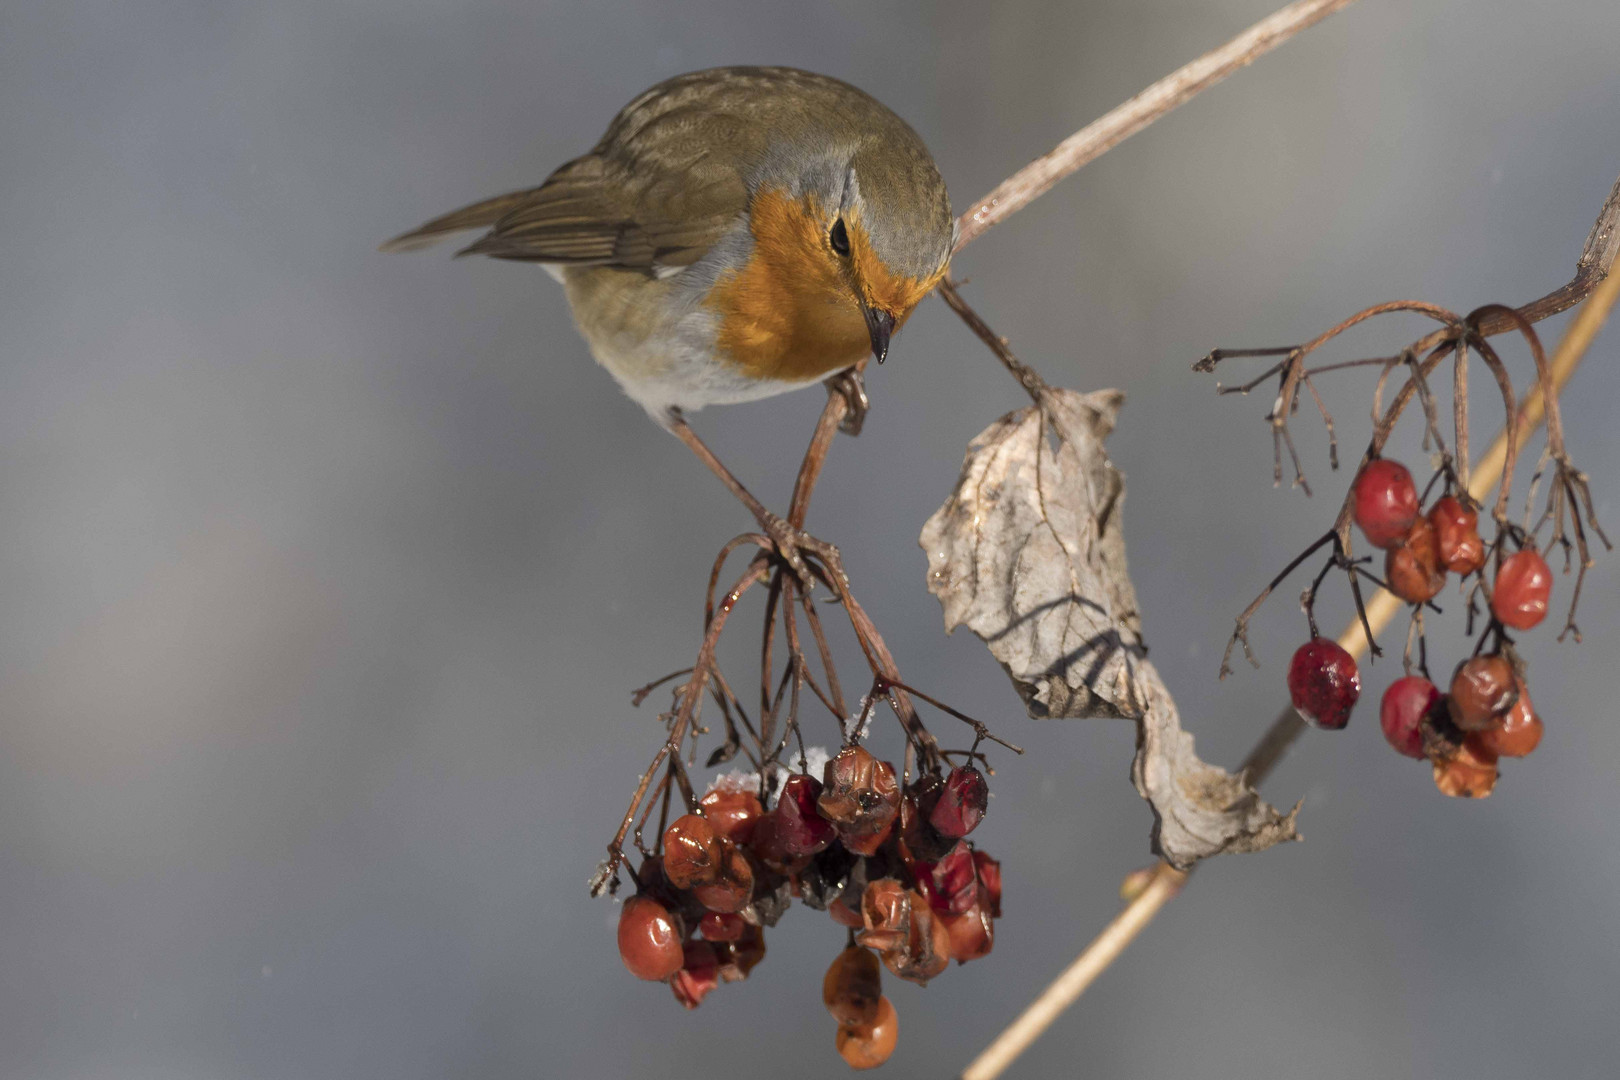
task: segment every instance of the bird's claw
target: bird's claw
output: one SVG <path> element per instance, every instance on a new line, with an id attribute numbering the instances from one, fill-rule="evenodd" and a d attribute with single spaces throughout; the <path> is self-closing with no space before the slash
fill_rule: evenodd
<path id="1" fill-rule="evenodd" d="M 778 555 L 788 566 L 798 579 L 806 596 L 813 588 L 816 580 L 804 559 L 801 550 L 809 539 L 803 532 L 784 519 L 768 511 L 760 524 L 775 548 Z"/>
<path id="2" fill-rule="evenodd" d="M 844 397 L 847 407 L 845 415 L 840 424 L 840 431 L 851 436 L 859 436 L 870 407 L 870 401 L 864 386 L 864 378 L 859 369 L 852 367 L 839 372 L 825 380 L 829 393 L 837 393 Z"/>

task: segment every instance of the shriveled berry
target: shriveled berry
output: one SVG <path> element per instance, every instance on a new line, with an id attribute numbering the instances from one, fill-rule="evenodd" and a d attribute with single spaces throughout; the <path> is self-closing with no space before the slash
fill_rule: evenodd
<path id="1" fill-rule="evenodd" d="M 638 894 L 626 901 L 621 910 L 617 933 L 618 948 L 625 967 L 638 978 L 653 981 L 666 979 L 680 969 L 683 963 L 682 934 L 678 923 L 668 910 L 655 899 Z"/>
<path id="2" fill-rule="evenodd" d="M 670 985 L 676 999 L 687 1009 L 696 1009 L 708 993 L 718 986 L 720 980 L 718 963 L 714 949 L 708 942 L 693 940 L 684 946 L 682 967 L 670 978 Z"/>
<path id="3" fill-rule="evenodd" d="M 902 860 L 908 865 L 917 861 L 933 862 L 939 859 L 952 847 L 952 840 L 941 835 L 929 822 L 929 818 L 944 789 L 944 780 L 936 774 L 926 772 L 918 781 L 907 787 L 902 796 L 897 826 L 898 850 Z"/>
<path id="4" fill-rule="evenodd" d="M 1365 466 L 1354 482 L 1354 519 L 1369 543 L 1378 548 L 1388 548 L 1401 540 L 1419 514 L 1418 494 L 1409 472 L 1402 464 L 1386 459 L 1376 459 Z"/>
<path id="5" fill-rule="evenodd" d="M 709 911 L 702 916 L 699 926 L 699 932 L 704 939 L 711 942 L 725 942 L 739 940 L 744 934 L 748 925 L 741 914 L 727 912 Z"/>
<path id="6" fill-rule="evenodd" d="M 984 890 L 987 909 L 992 918 L 1001 918 L 1002 881 L 999 861 L 992 858 L 982 850 L 975 850 L 973 856 L 977 876 Z"/>
<path id="7" fill-rule="evenodd" d="M 948 966 L 950 951 L 948 931 L 921 896 L 914 892 L 911 895 L 911 913 L 909 931 L 907 937 L 881 953 L 884 966 L 898 977 L 924 985 Z"/>
<path id="8" fill-rule="evenodd" d="M 1524 684 L 1521 680 L 1518 684 L 1518 700 L 1488 728 L 1470 734 L 1468 738 L 1478 749 L 1494 755 L 1508 757 L 1525 757 L 1537 748 L 1543 734 L 1543 722 L 1535 712 Z"/>
<path id="9" fill-rule="evenodd" d="M 1418 517 L 1401 541 L 1386 551 L 1385 576 L 1392 592 L 1409 603 L 1423 603 L 1439 593 L 1445 582 L 1445 570 L 1440 564 L 1439 550 L 1434 529 L 1426 518 Z"/>
<path id="10" fill-rule="evenodd" d="M 807 774 L 794 774 L 786 780 L 775 811 L 779 820 L 778 841 L 789 854 L 795 856 L 813 855 L 827 848 L 837 836 L 835 826 L 818 812 L 818 802 L 823 792 L 823 784 Z"/>
<path id="11" fill-rule="evenodd" d="M 719 869 L 720 853 L 720 842 L 712 825 L 703 817 L 688 813 L 678 818 L 667 827 L 663 839 L 663 864 L 665 876 L 677 888 L 685 889 L 712 881 Z"/>
<path id="12" fill-rule="evenodd" d="M 1425 716 L 1443 703 L 1443 696 L 1437 687 L 1427 679 L 1420 676 L 1406 676 L 1393 682 L 1383 695 L 1380 708 L 1380 723 L 1385 738 L 1395 750 L 1406 756 L 1421 760 L 1425 756 L 1422 726 Z"/>
<path id="13" fill-rule="evenodd" d="M 713 790 L 702 798 L 701 805 L 705 816 L 718 836 L 737 844 L 747 844 L 757 821 L 763 816 L 764 810 L 757 796 L 751 791 L 722 789 Z"/>
<path id="14" fill-rule="evenodd" d="M 743 851 L 754 877 L 752 898 L 741 913 L 749 923 L 768 927 L 775 926 L 791 907 L 796 894 L 794 880 L 784 875 L 774 873 L 749 851 Z"/>
<path id="15" fill-rule="evenodd" d="M 741 938 L 731 942 L 717 943 L 713 946 L 719 966 L 719 974 L 722 981 L 729 983 L 745 980 L 750 971 L 762 961 L 766 951 L 763 929 L 749 924 Z"/>
<path id="16" fill-rule="evenodd" d="M 857 942 L 863 946 L 881 951 L 888 950 L 904 943 L 909 935 L 912 916 L 912 895 L 896 878 L 879 878 L 868 883 L 861 899 L 862 930 L 856 935 Z"/>
<path id="17" fill-rule="evenodd" d="M 752 899 L 755 880 L 753 870 L 742 850 L 728 841 L 719 841 L 720 854 L 713 880 L 693 886 L 694 895 L 710 911 L 733 913 L 741 911 Z"/>
<path id="18" fill-rule="evenodd" d="M 860 912 L 848 902 L 844 896 L 830 902 L 827 906 L 828 913 L 835 923 L 845 927 L 858 930 L 864 927 L 864 919 Z"/>
<path id="19" fill-rule="evenodd" d="M 1517 697 L 1517 681 L 1511 664 L 1504 656 L 1476 656 L 1459 664 L 1452 680 L 1448 702 L 1451 719 L 1464 732 L 1486 730 L 1513 705 Z"/>
<path id="20" fill-rule="evenodd" d="M 833 823 L 843 844 L 852 851 L 866 856 L 876 852 L 892 828 L 899 811 L 900 793 L 893 765 L 877 759 L 861 746 L 850 746 L 843 750 L 826 764 L 823 790 L 817 803 L 821 816 Z"/>
<path id="21" fill-rule="evenodd" d="M 858 858 L 840 845 L 835 845 L 813 857 L 797 877 L 798 895 L 809 908 L 823 911 L 849 888 Z"/>
<path id="22" fill-rule="evenodd" d="M 1452 757 L 1434 762 L 1433 773 L 1437 788 L 1444 794 L 1451 797 L 1482 798 L 1490 794 L 1498 777 L 1498 769 L 1495 756 L 1467 739 Z"/>
<path id="23" fill-rule="evenodd" d="M 960 915 L 936 913 L 936 917 L 946 928 L 949 944 L 950 958 L 962 963 L 988 955 L 993 948 L 994 932 L 994 923 L 983 903 L 977 903 Z"/>
<path id="24" fill-rule="evenodd" d="M 1447 570 L 1462 576 L 1475 572 L 1484 564 L 1486 553 L 1485 545 L 1477 530 L 1477 512 L 1464 506 L 1458 498 L 1448 495 L 1438 500 L 1428 514 L 1428 519 L 1435 532 L 1441 565 Z"/>
<path id="25" fill-rule="evenodd" d="M 937 863 L 918 863 L 914 869 L 918 891 L 925 897 L 934 911 L 960 914 L 968 910 L 978 898 L 979 884 L 973 858 L 973 852 L 965 841 L 958 841 L 955 847 Z"/>
<path id="26" fill-rule="evenodd" d="M 1355 661 L 1348 652 L 1331 640 L 1317 637 L 1300 646 L 1292 658 L 1287 679 L 1293 706 L 1302 719 L 1319 728 L 1337 730 L 1345 727 L 1360 692 L 1359 674 Z"/>
<path id="27" fill-rule="evenodd" d="M 877 1020 L 881 998 L 881 969 L 877 956 L 868 949 L 852 946 L 840 952 L 828 969 L 823 979 L 823 1001 L 827 1009 L 841 1025 L 869 1025 Z"/>
<path id="28" fill-rule="evenodd" d="M 1552 584 L 1552 573 L 1542 556 L 1534 549 L 1526 548 L 1505 559 L 1498 570 L 1491 598 L 1492 614 L 1506 626 L 1519 630 L 1530 630 L 1546 617 Z"/>
<path id="29" fill-rule="evenodd" d="M 972 764 L 954 767 L 945 781 L 944 787 L 930 815 L 930 824 L 944 837 L 959 838 L 970 834 L 986 814 L 988 802 L 988 788 L 984 777 Z"/>
<path id="30" fill-rule="evenodd" d="M 876 1019 L 872 1023 L 854 1026 L 840 1026 L 837 1031 L 836 1046 L 839 1054 L 851 1068 L 859 1070 L 874 1068 L 889 1060 L 897 1043 L 898 1031 L 897 1015 L 889 999 L 885 996 L 879 999 Z"/>

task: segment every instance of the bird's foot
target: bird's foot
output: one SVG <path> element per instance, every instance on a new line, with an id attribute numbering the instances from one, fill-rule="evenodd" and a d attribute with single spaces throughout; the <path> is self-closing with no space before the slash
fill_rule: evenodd
<path id="1" fill-rule="evenodd" d="M 859 436 L 870 407 L 870 401 L 864 386 L 864 377 L 858 368 L 852 367 L 835 374 L 824 381 L 830 395 L 835 393 L 843 396 L 847 404 L 847 410 L 839 429 L 849 436 Z"/>

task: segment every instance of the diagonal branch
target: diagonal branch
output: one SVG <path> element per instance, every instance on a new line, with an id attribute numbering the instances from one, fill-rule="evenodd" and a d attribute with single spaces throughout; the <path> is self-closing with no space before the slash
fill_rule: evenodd
<path id="1" fill-rule="evenodd" d="M 959 234 L 955 250 L 959 252 L 968 243 L 1051 189 L 1055 184 L 1187 101 L 1329 15 L 1349 5 L 1354 0 L 1297 0 L 1258 22 L 1222 46 L 1207 53 L 1150 86 L 1110 112 L 1065 139 L 1046 154 L 1027 165 L 977 201 L 957 219 Z"/>

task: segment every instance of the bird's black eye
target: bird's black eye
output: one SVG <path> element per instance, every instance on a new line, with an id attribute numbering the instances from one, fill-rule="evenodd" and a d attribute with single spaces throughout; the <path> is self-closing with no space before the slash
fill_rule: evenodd
<path id="1" fill-rule="evenodd" d="M 842 257 L 849 257 L 851 248 L 846 228 L 841 216 L 833 224 L 829 233 L 829 242 L 834 251 Z"/>

